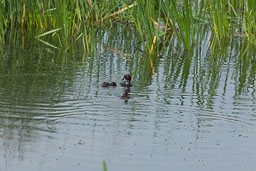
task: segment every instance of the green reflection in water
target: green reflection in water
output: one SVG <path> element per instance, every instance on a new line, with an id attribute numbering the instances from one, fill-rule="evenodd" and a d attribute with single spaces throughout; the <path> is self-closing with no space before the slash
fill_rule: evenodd
<path id="1" fill-rule="evenodd" d="M 10 92 L 12 87 L 18 84 L 22 84 L 28 75 L 30 80 L 25 94 L 29 94 L 29 91 L 33 92 L 33 88 L 39 81 L 41 86 L 50 82 L 49 87 L 50 91 L 56 84 L 63 85 L 67 77 L 74 75 L 79 69 L 74 66 L 84 66 L 83 70 L 83 74 L 88 74 L 91 79 L 94 72 L 99 81 L 99 76 L 102 74 L 106 76 L 114 74 L 115 71 L 120 73 L 124 70 L 131 73 L 135 79 L 138 86 L 147 86 L 151 85 L 152 79 L 152 73 L 148 53 L 143 50 L 143 44 L 139 42 L 135 34 L 129 29 L 125 27 L 118 27 L 114 30 L 102 30 L 96 31 L 94 49 L 95 53 L 85 54 L 82 51 L 82 44 L 75 44 L 68 53 L 64 52 L 56 51 L 50 48 L 43 47 L 34 39 L 28 39 L 25 49 L 17 45 L 2 45 L 0 53 L 1 53 L 1 69 L 2 77 L 7 76 L 8 78 L 1 81 L 2 86 L 9 87 Z M 188 79 L 192 79 L 193 92 L 202 98 L 203 92 L 207 91 L 207 95 L 212 96 L 216 95 L 216 89 L 218 89 L 223 74 L 225 78 L 223 95 L 225 95 L 225 90 L 228 83 L 229 74 L 232 74 L 236 85 L 236 94 L 240 94 L 246 92 L 250 89 L 254 92 L 255 69 L 255 50 L 251 47 L 245 41 L 238 39 L 223 44 L 221 49 L 216 49 L 212 51 L 207 43 L 207 37 L 202 37 L 201 43 L 189 50 L 185 50 L 174 42 L 167 46 L 161 43 L 158 54 L 154 54 L 154 66 L 156 71 L 156 75 L 165 75 L 164 87 L 178 88 L 185 92 L 188 85 Z M 70 84 L 72 84 L 72 78 L 70 78 Z M 229 70 L 232 65 L 232 71 Z M 16 78 L 14 74 L 18 74 Z"/>
<path id="2" fill-rule="evenodd" d="M 225 103 L 230 100 L 233 106 L 224 110 L 230 110 L 229 113 L 237 113 L 231 109 L 237 107 L 244 102 L 255 101 L 255 50 L 240 39 L 235 39 L 227 43 L 223 43 L 221 50 L 211 50 L 206 36 L 202 38 L 201 43 L 189 50 L 184 50 L 174 39 L 168 47 L 164 41 L 154 59 L 155 74 L 152 74 L 148 53 L 144 51 L 143 45 L 137 38 L 133 31 L 125 27 L 118 27 L 114 30 L 96 30 L 93 53 L 84 54 L 82 44 L 74 44 L 69 52 L 56 51 L 43 46 L 34 39 L 30 39 L 25 43 L 25 47 L 4 45 L 0 49 L 0 97 L 0 127 L 1 139 L 6 140 L 6 144 L 10 143 L 9 140 L 18 139 L 19 143 L 40 141 L 44 137 L 59 138 L 57 133 L 62 131 L 63 127 L 60 122 L 65 122 L 71 123 L 80 121 L 67 122 L 65 118 L 72 120 L 72 115 L 82 115 L 88 111 L 94 114 L 92 118 L 93 124 L 93 129 L 97 129 L 103 119 L 109 117 L 109 113 L 105 114 L 106 106 L 112 109 L 113 105 L 108 100 L 108 96 L 115 96 L 118 89 L 103 89 L 99 86 L 104 80 L 119 81 L 125 73 L 131 73 L 133 77 L 134 87 L 132 96 L 135 100 L 131 102 L 131 106 L 126 106 L 127 122 L 128 132 L 136 128 L 138 122 L 144 122 L 136 117 L 145 115 L 144 111 L 139 109 L 146 107 L 159 105 L 158 111 L 165 113 L 154 115 L 154 109 L 151 114 L 154 119 L 154 129 L 158 130 L 164 119 L 171 117 L 166 114 L 172 110 L 182 110 L 178 115 L 182 119 L 183 111 L 196 111 L 198 130 L 204 120 L 214 120 L 222 118 L 229 120 L 233 119 L 220 112 L 223 106 L 219 100 L 225 99 Z M 146 97 L 143 105 L 135 99 L 142 99 Z M 255 110 L 251 105 L 245 111 L 251 111 Z M 206 127 L 213 127 L 213 123 L 208 123 Z M 85 106 L 85 101 L 92 106 Z M 243 97 L 249 95 L 248 100 Z M 119 105 L 117 100 L 114 105 Z M 181 123 L 187 123 L 181 119 Z"/>

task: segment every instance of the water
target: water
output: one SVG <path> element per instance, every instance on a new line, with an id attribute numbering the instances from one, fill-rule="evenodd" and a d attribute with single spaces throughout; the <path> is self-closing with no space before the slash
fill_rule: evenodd
<path id="1" fill-rule="evenodd" d="M 195 50 L 187 52 L 177 48 L 168 48 L 161 52 L 155 68 L 156 73 L 151 76 L 148 72 L 152 69 L 145 65 L 147 56 L 135 48 L 136 37 L 128 29 L 119 29 L 115 31 L 99 32 L 96 37 L 99 41 L 95 46 L 94 56 L 87 57 L 83 55 L 80 45 L 69 53 L 60 53 L 39 44 L 24 50 L 8 46 L 2 47 L 0 73 L 0 171 L 9 171 L 24 170 L 28 171 L 41 170 L 53 171 L 57 170 L 68 171 L 103 170 L 102 161 L 106 161 L 108 170 L 113 171 L 145 170 L 149 171 L 160 170 L 231 170 L 235 171 L 246 170 L 253 170 L 256 166 L 256 154 L 255 145 L 256 135 L 255 74 L 255 59 L 248 50 L 247 56 L 241 59 L 239 51 L 228 48 L 223 52 L 209 52 L 208 47 L 203 47 L 202 51 Z M 119 82 L 125 73 L 132 73 L 134 86 L 130 91 L 130 98 L 127 103 L 121 98 L 124 88 L 120 87 L 101 88 L 100 84 L 105 81 L 115 81 Z"/>

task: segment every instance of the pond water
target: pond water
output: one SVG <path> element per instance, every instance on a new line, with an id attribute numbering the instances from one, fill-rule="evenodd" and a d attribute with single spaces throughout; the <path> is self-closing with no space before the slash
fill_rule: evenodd
<path id="1" fill-rule="evenodd" d="M 20 170 L 33 171 L 37 170 L 50 171 L 60 170 L 65 171 L 98 171 L 103 170 L 102 161 L 106 161 L 108 171 L 118 171 L 193 170 L 197 171 L 212 170 L 231 170 L 235 171 L 256 169 L 256 151 L 255 145 L 256 135 L 256 127 L 255 70 L 256 62 L 254 53 L 249 49 L 243 48 L 239 40 L 230 43 L 221 50 L 210 51 L 207 41 L 203 41 L 200 47 L 186 52 L 177 46 L 177 42 L 161 51 L 155 61 L 155 73 L 151 75 L 151 68 L 146 64 L 148 56 L 139 49 L 136 36 L 126 27 L 112 31 L 101 31 L 97 32 L 94 55 L 84 55 L 82 45 L 78 43 L 69 53 L 55 51 L 39 43 L 27 42 L 26 48 L 7 45 L 1 47 L 0 58 L 0 171 L 13 171 Z M 121 86 L 105 88 L 100 87 L 103 81 L 121 81 L 122 77 L 128 73 L 132 75 L 133 86 L 130 90 L 130 97 L 127 102 L 121 97 L 124 91 Z"/>

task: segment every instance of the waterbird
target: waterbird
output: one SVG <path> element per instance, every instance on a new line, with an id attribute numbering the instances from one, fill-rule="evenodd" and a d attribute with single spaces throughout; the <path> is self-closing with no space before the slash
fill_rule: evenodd
<path id="1" fill-rule="evenodd" d="M 104 82 L 100 85 L 103 87 L 107 87 L 111 86 L 116 87 L 117 83 L 116 85 L 116 82 L 110 82 L 112 83 L 108 82 Z"/>
<path id="2" fill-rule="evenodd" d="M 124 87 L 132 87 L 131 78 L 132 78 L 130 74 L 126 74 L 126 76 L 125 74 L 121 82 L 120 83 L 121 86 Z"/>

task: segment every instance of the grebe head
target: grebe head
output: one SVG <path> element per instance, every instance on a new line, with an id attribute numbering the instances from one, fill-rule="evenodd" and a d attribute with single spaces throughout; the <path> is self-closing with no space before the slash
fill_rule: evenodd
<path id="1" fill-rule="evenodd" d="M 125 74 L 127 75 L 124 75 L 123 80 L 122 78 L 123 81 L 119 84 L 123 87 L 132 87 L 131 79 L 131 75 L 129 74 Z"/>
<path id="2" fill-rule="evenodd" d="M 126 74 L 126 76 L 125 74 L 122 80 L 124 80 L 124 79 L 128 82 L 132 81 L 131 80 L 131 75 L 130 74 Z"/>

